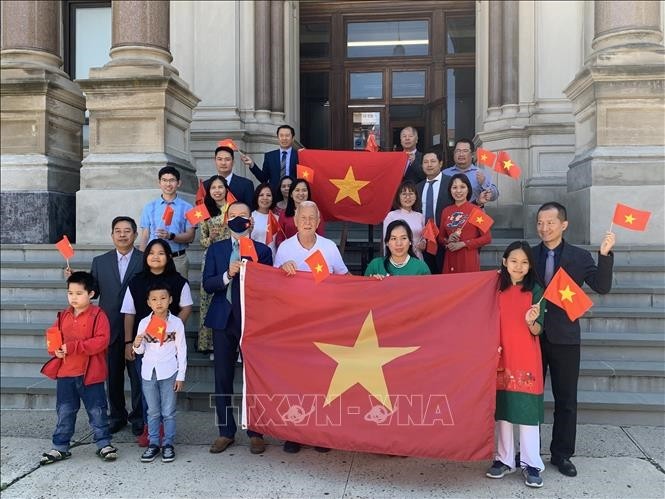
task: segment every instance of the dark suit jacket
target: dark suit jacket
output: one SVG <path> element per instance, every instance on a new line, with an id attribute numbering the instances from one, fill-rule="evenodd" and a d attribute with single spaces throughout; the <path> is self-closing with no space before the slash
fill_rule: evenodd
<path id="1" fill-rule="evenodd" d="M 598 267 L 595 263 L 591 255 L 587 250 L 574 246 L 563 241 L 563 246 L 559 261 L 555 268 L 555 273 L 561 266 L 581 288 L 585 281 L 596 293 L 605 294 L 611 290 L 613 271 L 613 252 L 606 256 L 598 255 Z M 548 302 L 544 322 L 544 334 L 549 342 L 555 344 L 562 344 L 579 345 L 581 340 L 579 320 L 571 321 L 563 309 Z M 534 264 L 540 278 L 544 279 L 540 269 L 544 264 L 540 265 L 543 242 L 533 247 Z"/>
<path id="2" fill-rule="evenodd" d="M 259 169 L 257 165 L 253 164 L 250 170 L 260 183 L 269 182 L 274 193 L 279 192 L 279 181 L 281 177 L 281 152 L 279 148 L 265 153 L 262 169 Z M 290 156 L 289 169 L 290 176 L 296 178 L 296 171 L 298 160 L 298 154 L 296 149 L 292 147 Z"/>
<path id="3" fill-rule="evenodd" d="M 229 189 L 236 199 L 246 204 L 250 207 L 250 211 L 254 209 L 253 203 L 254 191 L 254 185 L 250 180 L 235 173 L 234 172 L 232 178 Z M 212 176 L 203 183 L 204 187 L 207 191 L 213 178 Z"/>
<path id="4" fill-rule="evenodd" d="M 205 326 L 215 329 L 225 329 L 229 318 L 232 312 L 236 318 L 240 319 L 240 307 L 239 276 L 235 276 L 229 283 L 232 287 L 232 304 L 226 299 L 227 287 L 224 283 L 223 276 L 228 269 L 232 250 L 231 238 L 213 243 L 207 250 L 204 271 L 202 277 L 203 287 L 207 293 L 212 295 L 212 297 L 205 320 Z M 254 243 L 258 258 L 260 263 L 272 266 L 273 261 L 271 250 L 264 244 L 256 241 Z"/>
<path id="5" fill-rule="evenodd" d="M 434 214 L 436 226 L 439 227 L 441 220 L 441 214 L 444 208 L 454 203 L 453 200 L 448 190 L 448 186 L 451 177 L 450 177 L 442 173 L 441 182 L 439 189 L 438 197 L 435 204 Z M 426 180 L 423 180 L 416 185 L 418 194 L 422 204 L 423 198 L 424 188 L 426 184 Z"/>
<path id="6" fill-rule="evenodd" d="M 410 180 L 417 184 L 422 181 L 426 180 L 426 176 L 422 168 L 423 152 L 416 150 L 415 158 L 413 162 L 408 166 L 403 176 L 403 180 Z"/>
<path id="7" fill-rule="evenodd" d="M 124 341 L 124 314 L 119 313 L 129 281 L 138 273 L 142 271 L 143 253 L 137 249 L 133 251 L 122 284 L 120 280 L 116 250 L 114 249 L 94 258 L 92 262 L 91 273 L 96 282 L 99 300 L 99 305 L 104 311 L 108 317 L 111 331 L 110 344 L 120 338 Z"/>

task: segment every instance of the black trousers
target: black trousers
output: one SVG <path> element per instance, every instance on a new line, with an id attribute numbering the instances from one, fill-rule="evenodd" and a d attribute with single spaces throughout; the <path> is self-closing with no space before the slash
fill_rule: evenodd
<path id="1" fill-rule="evenodd" d="M 550 449 L 553 460 L 568 459 L 575 453 L 577 411 L 577 391 L 580 363 L 580 345 L 558 344 L 549 343 L 546 336 L 541 336 L 541 348 L 544 377 L 549 369 L 554 400 L 554 421 Z"/>
<path id="2" fill-rule="evenodd" d="M 214 396 L 218 427 L 220 436 L 234 439 L 237 429 L 232 401 L 234 390 L 234 378 L 236 362 L 238 357 L 238 349 L 240 337 L 240 321 L 235 318 L 234 314 L 230 315 L 226 329 L 213 329 L 214 366 L 215 388 Z M 247 433 L 249 437 L 260 436 L 262 435 L 248 429 Z"/>
<path id="3" fill-rule="evenodd" d="M 124 335 L 120 335 L 114 342 L 109 345 L 107 356 L 108 367 L 107 390 L 109 405 L 109 424 L 112 425 L 129 421 L 134 429 L 143 429 L 143 416 L 141 382 L 133 361 L 126 361 L 124 355 L 125 350 Z M 132 410 L 127 414 L 124 389 L 124 373 L 126 367 L 130 383 L 131 390 Z"/>
<path id="4" fill-rule="evenodd" d="M 444 255 L 445 250 L 439 245 L 436 255 L 432 255 L 425 251 L 423 251 L 423 260 L 428 266 L 430 270 L 431 274 L 442 274 Z"/>

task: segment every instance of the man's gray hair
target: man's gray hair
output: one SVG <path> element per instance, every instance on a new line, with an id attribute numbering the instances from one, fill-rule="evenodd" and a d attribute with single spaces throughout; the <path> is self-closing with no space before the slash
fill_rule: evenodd
<path id="1" fill-rule="evenodd" d="M 320 218 L 320 213 L 318 207 L 316 203 L 310 200 L 306 200 L 306 201 L 301 202 L 297 208 L 296 208 L 294 216 L 297 217 L 299 213 L 302 208 L 314 208 L 318 217 Z"/>

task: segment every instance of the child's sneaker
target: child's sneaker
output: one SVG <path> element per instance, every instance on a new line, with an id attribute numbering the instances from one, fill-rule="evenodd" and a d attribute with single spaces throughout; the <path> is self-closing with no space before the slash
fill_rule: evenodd
<path id="1" fill-rule="evenodd" d="M 540 471 L 538 468 L 527 466 L 522 470 L 523 475 L 525 479 L 525 484 L 530 487 L 539 488 L 543 486 L 543 481 L 540 475 Z"/>
<path id="2" fill-rule="evenodd" d="M 506 465 L 497 459 L 488 470 L 485 475 L 490 478 L 498 479 L 503 478 L 507 474 L 513 473 L 515 470 Z"/>
<path id="3" fill-rule="evenodd" d="M 106 446 L 97 450 L 97 455 L 101 458 L 106 461 L 113 461 L 117 459 L 117 451 L 119 450 L 111 445 Z"/>
<path id="4" fill-rule="evenodd" d="M 162 447 L 162 462 L 171 462 L 175 460 L 175 454 L 174 447 L 171 445 L 166 445 Z"/>
<path id="5" fill-rule="evenodd" d="M 145 462 L 146 463 L 154 461 L 157 456 L 158 456 L 160 452 L 160 448 L 156 445 L 151 444 L 143 453 L 140 458 L 141 462 Z"/>

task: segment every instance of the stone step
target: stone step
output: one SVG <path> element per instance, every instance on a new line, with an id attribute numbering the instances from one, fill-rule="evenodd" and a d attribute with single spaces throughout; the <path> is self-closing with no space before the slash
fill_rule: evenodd
<path id="1" fill-rule="evenodd" d="M 621 332 L 588 332 L 582 332 L 582 342 L 581 355 L 583 360 L 602 360 L 606 361 L 619 360 L 638 360 L 656 362 L 662 362 L 665 358 L 665 333 L 661 332 L 651 333 Z"/>
<path id="2" fill-rule="evenodd" d="M 593 306 L 580 320 L 580 325 L 581 331 L 603 331 L 612 332 L 633 331 L 641 333 L 656 332 L 665 331 L 665 310 L 660 309 L 642 308 L 625 308 Z"/>

